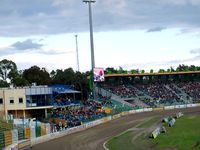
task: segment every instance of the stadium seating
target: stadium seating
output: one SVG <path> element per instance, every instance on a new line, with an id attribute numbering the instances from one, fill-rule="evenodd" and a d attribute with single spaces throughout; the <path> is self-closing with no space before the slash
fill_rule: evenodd
<path id="1" fill-rule="evenodd" d="M 189 82 L 169 83 L 145 83 L 147 84 L 141 83 L 136 83 L 132 84 L 128 83 L 122 83 L 118 85 L 112 86 L 108 84 L 104 83 L 101 87 L 102 88 L 121 98 L 122 99 L 128 99 L 126 98 L 132 99 L 136 99 L 141 101 L 151 107 L 163 106 L 176 105 L 191 103 L 199 103 L 200 101 L 200 82 L 196 81 L 194 82 Z"/>

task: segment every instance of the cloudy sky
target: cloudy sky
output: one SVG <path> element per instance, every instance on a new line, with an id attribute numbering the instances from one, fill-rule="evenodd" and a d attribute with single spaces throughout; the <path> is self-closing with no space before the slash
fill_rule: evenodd
<path id="1" fill-rule="evenodd" d="M 96 0 L 96 3 L 92 4 L 94 35 L 95 63 L 96 67 L 122 67 L 128 69 L 132 68 L 137 69 L 137 68 L 149 70 L 151 67 L 155 70 L 159 68 L 168 68 L 171 66 L 175 67 L 179 64 L 196 65 L 200 65 L 200 0 L 108 0 Z M 81 71 L 90 70 L 91 66 L 88 17 L 88 6 L 80 0 L 0 0 L 0 59 L 5 59 L 13 60 L 17 65 L 19 69 L 24 69 L 36 65 L 47 68 L 49 71 L 53 69 L 62 69 L 70 67 L 77 69 L 76 60 L 76 53 L 75 34 L 78 34 L 78 44 L 80 64 Z"/>

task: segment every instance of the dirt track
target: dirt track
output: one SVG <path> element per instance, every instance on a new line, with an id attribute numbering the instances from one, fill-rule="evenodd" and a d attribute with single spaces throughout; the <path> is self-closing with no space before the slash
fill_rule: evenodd
<path id="1" fill-rule="evenodd" d="M 76 133 L 60 138 L 36 145 L 32 147 L 32 150 L 103 150 L 103 143 L 110 138 L 121 133 L 122 132 L 137 125 L 146 119 L 153 116 L 158 116 L 162 118 L 164 116 L 171 114 L 173 114 L 180 111 L 186 113 L 196 113 L 200 114 L 200 107 L 195 107 L 197 108 L 183 109 L 177 109 L 169 111 L 165 111 L 149 112 L 141 113 L 130 115 L 114 120 L 111 121 L 107 123 L 99 125 L 95 127 Z"/>

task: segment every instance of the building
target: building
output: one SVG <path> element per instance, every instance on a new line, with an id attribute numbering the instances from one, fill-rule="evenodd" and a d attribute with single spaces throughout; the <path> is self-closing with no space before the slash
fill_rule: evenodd
<path id="1" fill-rule="evenodd" d="M 3 115 L 8 116 L 8 114 L 12 114 L 14 118 L 30 118 L 34 117 L 38 118 L 47 117 L 47 110 L 53 108 L 53 103 L 52 88 L 47 86 L 29 86 L 31 87 L 11 88 L 1 88 L 0 91 L 0 113 L 1 117 Z"/>

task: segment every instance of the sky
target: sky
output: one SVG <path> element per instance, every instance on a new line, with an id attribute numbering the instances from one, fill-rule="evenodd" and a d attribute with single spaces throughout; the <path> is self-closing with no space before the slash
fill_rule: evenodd
<path id="1" fill-rule="evenodd" d="M 101 0 L 97 0 L 92 6 L 94 41 L 95 66 L 102 68 L 112 67 L 117 68 L 121 67 L 125 69 L 143 69 L 148 70 L 152 69 L 157 70 L 161 68 L 165 69 L 171 67 L 176 67 L 180 64 L 193 65 L 200 65 L 200 0 Z M 7 59 L 14 61 L 17 65 L 19 70 L 27 69 L 34 65 L 38 65 L 40 67 L 44 67 L 49 71 L 57 69 L 64 69 L 70 67 L 77 71 L 75 35 L 78 35 L 78 50 L 80 71 L 87 71 L 91 69 L 90 39 L 89 28 L 88 5 L 79 0 L 14 0 L 0 0 L 0 60 Z"/>

